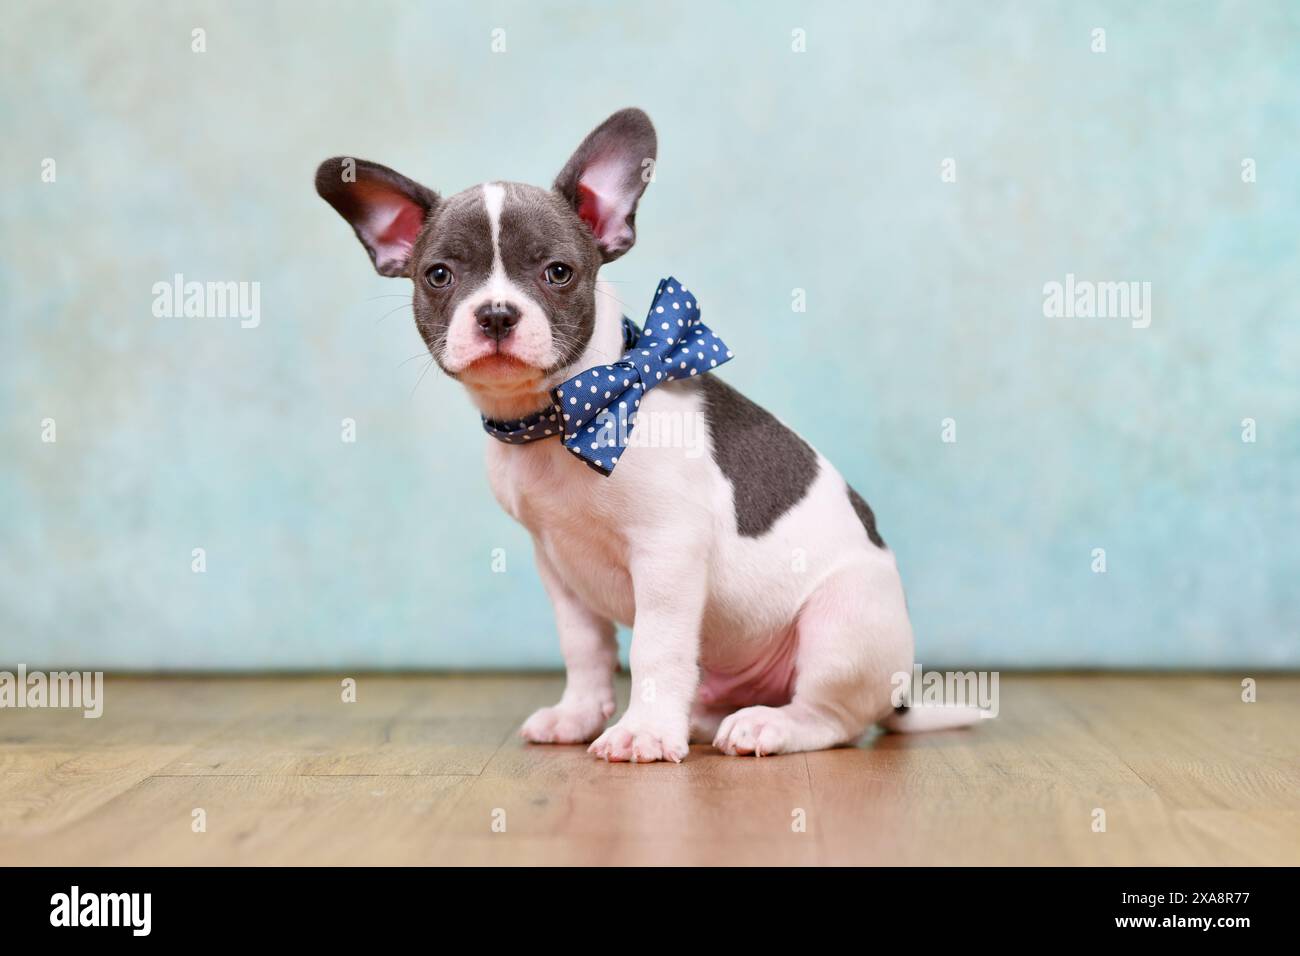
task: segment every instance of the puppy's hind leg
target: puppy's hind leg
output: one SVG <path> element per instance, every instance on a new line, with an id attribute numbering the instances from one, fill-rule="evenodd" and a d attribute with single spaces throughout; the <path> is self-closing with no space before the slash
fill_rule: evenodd
<path id="1" fill-rule="evenodd" d="M 890 555 L 874 554 L 834 573 L 819 586 L 800 612 L 797 622 L 796 680 L 791 703 L 780 707 L 750 706 L 726 717 L 714 738 L 714 746 L 730 755 L 759 755 L 818 750 L 853 742 L 873 723 L 892 712 L 891 694 L 893 674 L 911 672 L 914 643 L 899 577 Z"/>

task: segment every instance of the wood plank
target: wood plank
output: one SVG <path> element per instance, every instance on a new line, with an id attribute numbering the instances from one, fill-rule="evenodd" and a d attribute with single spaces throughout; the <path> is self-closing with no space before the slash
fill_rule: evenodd
<path id="1" fill-rule="evenodd" d="M 289 686 L 269 679 L 245 682 L 240 692 L 231 693 L 238 682 L 208 679 L 105 678 L 103 713 L 99 718 L 85 718 L 81 711 L 44 709 L 5 710 L 0 716 L 0 846 L 10 839 L 38 837 L 73 824 L 134 787 L 193 748 L 196 740 L 211 736 L 242 716 L 290 693 Z"/>
<path id="2" fill-rule="evenodd" d="M 0 865 L 71 865 L 92 862 L 98 865 L 301 865 L 426 864 L 441 862 L 429 852 L 442 829 L 441 821 L 469 778 L 462 776 L 340 777 L 277 775 L 155 777 L 143 781 L 49 838 L 0 842 Z M 206 832 L 193 832 L 194 809 L 205 811 Z"/>
<path id="3" fill-rule="evenodd" d="M 1296 828 L 1283 817 L 1270 829 L 1244 812 L 1262 798 L 1266 807 L 1297 809 L 1300 789 L 1287 786 L 1297 764 L 1295 747 L 1281 725 L 1271 719 L 1256 732 L 1262 747 L 1241 760 L 1240 739 L 1229 730 L 1207 728 L 1192 712 L 1213 682 L 1208 678 L 1030 677 L 1003 676 L 1000 717 L 970 730 L 925 735 L 879 737 L 858 749 L 808 755 L 815 793 L 836 839 L 824 858 L 834 863 L 1074 864 L 1089 865 L 1296 862 Z M 1204 817 L 1186 817 L 1180 810 L 1201 805 L 1227 809 L 1209 826 Z M 1093 832 L 1092 813 L 1103 809 L 1107 831 Z M 1233 717 L 1250 720 L 1263 713 L 1232 710 Z M 1293 678 L 1277 682 L 1278 690 L 1297 686 Z M 1211 797 L 1206 780 L 1223 789 Z M 1239 746 L 1234 759 L 1229 741 Z"/>
<path id="4" fill-rule="evenodd" d="M 757 759 L 729 758 L 697 745 L 683 765 L 605 765 L 581 748 L 524 745 L 514 734 L 527 713 L 558 698 L 563 680 L 555 675 L 358 675 L 358 700 L 347 704 L 340 699 L 341 674 L 304 677 L 110 678 L 103 718 L 88 721 L 75 711 L 0 711 L 0 863 L 165 863 L 746 864 L 1296 864 L 1300 849 L 1300 677 L 1259 674 L 1259 702 L 1241 703 L 1239 677 L 1231 675 L 1002 675 L 1001 716 L 969 730 L 919 735 L 872 735 L 852 749 Z M 208 812 L 208 832 L 192 834 L 190 813 L 197 806 Z M 1106 831 L 1093 832 L 1092 813 L 1106 812 Z M 804 814 L 806 829 L 792 828 L 793 814 Z"/>
<path id="5" fill-rule="evenodd" d="M 200 739 L 192 749 L 156 771 L 160 775 L 222 775 L 255 774 L 312 775 L 434 775 L 479 773 L 505 737 L 517 728 L 528 711 L 528 701 L 555 680 L 536 682 L 527 679 L 359 676 L 355 702 L 344 702 L 338 678 L 304 678 L 291 681 L 281 700 L 266 702 L 240 720 Z"/>
<path id="6" fill-rule="evenodd" d="M 806 815 L 812 801 L 803 754 L 747 760 L 726 757 L 707 747 L 695 746 L 683 764 L 661 763 L 649 765 L 609 764 L 592 759 L 582 747 L 537 746 L 509 739 L 459 799 L 438 845 L 439 855 L 459 863 L 480 864 L 511 860 L 526 864 L 590 861 L 594 863 L 702 865 L 748 862 L 815 863 L 818 837 L 810 828 L 798 833 L 792 826 L 797 811 Z M 493 832 L 492 825 L 504 813 L 506 833 Z"/>

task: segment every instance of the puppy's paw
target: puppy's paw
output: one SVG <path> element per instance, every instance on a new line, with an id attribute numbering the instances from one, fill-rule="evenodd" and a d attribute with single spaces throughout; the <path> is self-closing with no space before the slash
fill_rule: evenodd
<path id="1" fill-rule="evenodd" d="M 614 711 L 614 701 L 603 702 L 594 700 L 577 704 L 565 703 L 539 709 L 528 718 L 520 729 L 520 736 L 531 743 L 572 744 L 589 742 L 599 734 Z"/>
<path id="2" fill-rule="evenodd" d="M 625 718 L 606 731 L 589 747 L 589 753 L 610 762 L 627 762 L 644 763 L 664 760 L 680 763 L 688 753 L 688 736 L 684 727 L 679 731 L 670 731 L 648 723 L 630 722 Z"/>
<path id="3" fill-rule="evenodd" d="M 741 709 L 725 718 L 719 727 L 713 743 L 716 748 L 729 755 L 754 755 L 758 756 L 782 753 L 799 748 L 790 746 L 795 729 L 790 716 L 784 709 L 760 706 Z"/>

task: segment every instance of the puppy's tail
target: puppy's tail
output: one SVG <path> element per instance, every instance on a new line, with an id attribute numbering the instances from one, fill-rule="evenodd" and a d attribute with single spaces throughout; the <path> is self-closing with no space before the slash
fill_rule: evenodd
<path id="1" fill-rule="evenodd" d="M 881 726 L 891 732 L 910 733 L 961 728 L 970 726 L 979 722 L 984 711 L 977 706 L 947 706 L 943 705 L 911 706 L 904 705 L 898 708 L 888 717 L 881 721 Z"/>

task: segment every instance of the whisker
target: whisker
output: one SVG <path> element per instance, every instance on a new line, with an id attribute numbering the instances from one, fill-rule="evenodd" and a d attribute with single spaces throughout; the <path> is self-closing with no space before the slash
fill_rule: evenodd
<path id="1" fill-rule="evenodd" d="M 397 368 L 400 368 L 411 361 L 421 357 L 430 357 L 428 350 L 427 349 L 419 353 L 418 353 L 400 362 Z"/>
<path id="2" fill-rule="evenodd" d="M 630 309 L 631 307 L 616 296 L 611 293 L 597 287 L 596 291 L 617 302 L 625 309 Z"/>
<path id="3" fill-rule="evenodd" d="M 612 355 L 599 349 L 592 349 L 593 352 L 597 357 L 608 360 L 603 364 L 612 364 L 622 358 L 622 352 L 617 355 Z"/>
<path id="4" fill-rule="evenodd" d="M 385 319 L 395 313 L 405 308 L 411 307 L 411 303 L 406 303 L 395 308 L 386 313 L 374 322 L 376 326 Z"/>
<path id="5" fill-rule="evenodd" d="M 431 356 L 427 365 L 425 366 L 412 390 L 411 395 L 412 398 L 428 371 L 434 363 L 433 359 Z"/>
<path id="6" fill-rule="evenodd" d="M 569 336 L 562 330 L 553 330 L 553 334 L 559 340 L 561 353 L 568 352 L 572 346 L 578 344 L 576 339 Z M 612 355 L 594 347 L 588 342 L 584 350 L 589 350 L 597 357 L 606 360 L 603 364 L 611 364 L 621 358 L 621 353 L 617 355 Z"/>

